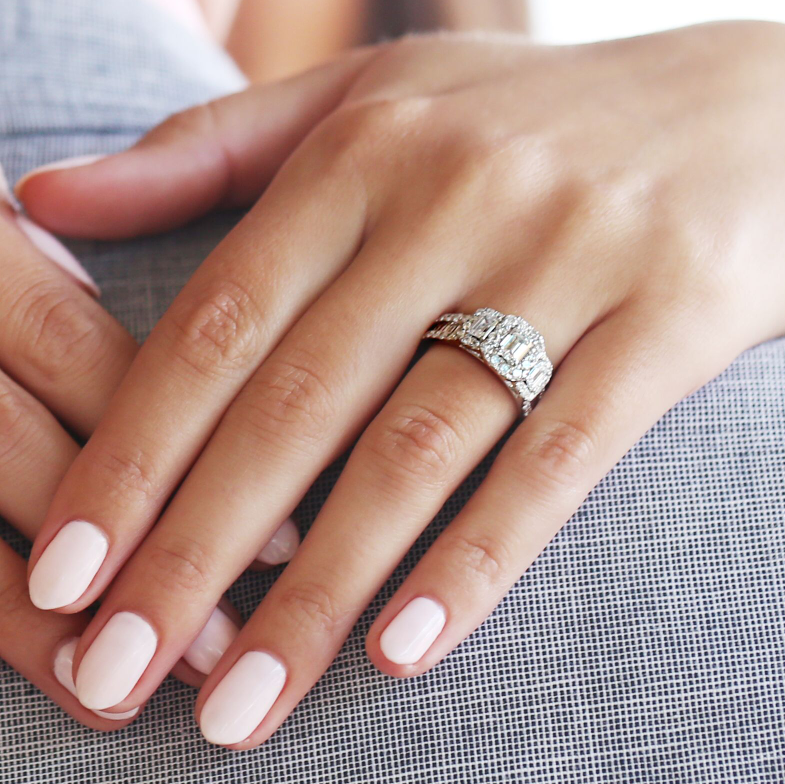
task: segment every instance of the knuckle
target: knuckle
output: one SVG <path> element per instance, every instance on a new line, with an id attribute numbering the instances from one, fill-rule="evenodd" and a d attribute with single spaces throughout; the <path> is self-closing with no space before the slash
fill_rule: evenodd
<path id="1" fill-rule="evenodd" d="M 500 138 L 494 135 L 475 134 L 462 138 L 463 143 L 459 145 L 457 172 L 473 191 L 478 191 L 482 198 L 486 198 L 496 188 L 501 200 L 512 199 L 520 205 L 521 199 L 540 208 L 558 197 L 562 201 L 567 193 L 571 194 L 581 188 L 579 182 L 565 170 L 564 157 L 551 140 L 538 133 L 526 133 Z"/>
<path id="2" fill-rule="evenodd" d="M 262 342 L 262 323 L 252 297 L 246 289 L 228 280 L 213 281 L 205 293 L 194 303 L 175 309 L 171 322 L 174 332 L 173 346 L 175 356 L 202 374 L 224 376 L 245 369 L 258 355 Z"/>
<path id="3" fill-rule="evenodd" d="M 34 285 L 21 296 L 18 305 L 21 313 L 19 341 L 21 355 L 47 380 L 54 383 L 79 371 L 89 370 L 89 364 L 98 361 L 101 345 L 101 330 L 97 321 L 80 302 L 77 291 L 64 286 L 55 286 L 47 282 Z"/>
<path id="4" fill-rule="evenodd" d="M 470 585 L 478 581 L 492 585 L 505 578 L 511 565 L 511 560 L 505 547 L 494 538 L 475 533 L 471 535 L 467 533 L 450 532 L 448 528 L 443 535 L 446 539 L 447 550 L 453 557 L 454 568 L 460 571 L 462 578 L 466 578 Z"/>
<path id="5" fill-rule="evenodd" d="M 278 598 L 279 605 L 289 621 L 298 629 L 310 633 L 316 631 L 329 636 L 338 631 L 350 620 L 350 612 L 341 609 L 330 591 L 316 582 L 301 582 L 286 588 Z"/>
<path id="6" fill-rule="evenodd" d="M 265 437 L 272 434 L 309 445 L 314 441 L 322 438 L 326 427 L 335 412 L 326 378 L 326 371 L 315 357 L 299 349 L 289 354 L 285 359 L 272 358 L 267 362 L 249 390 L 237 401 L 235 414 L 243 417 L 243 424 Z"/>
<path id="7" fill-rule="evenodd" d="M 416 404 L 405 404 L 385 420 L 368 437 L 368 446 L 376 460 L 381 466 L 385 477 L 400 481 L 437 486 L 441 486 L 448 478 L 462 442 L 458 426 L 447 416 L 424 406 Z"/>
<path id="8" fill-rule="evenodd" d="M 532 461 L 538 478 L 562 487 L 571 487 L 580 482 L 590 468 L 590 464 L 596 452 L 596 439 L 588 429 L 572 422 L 560 421 L 533 435 L 529 443 L 527 458 Z"/>
<path id="9" fill-rule="evenodd" d="M 431 108 L 433 99 L 419 96 L 415 97 L 380 99 L 348 102 L 335 110 L 321 125 L 320 134 L 321 140 L 337 153 L 348 152 L 353 155 L 359 150 L 368 148 L 374 150 L 390 141 L 399 139 L 410 132 L 423 118 Z"/>
<path id="10" fill-rule="evenodd" d="M 152 456 L 142 449 L 117 448 L 110 444 L 102 446 L 93 441 L 85 448 L 90 450 L 89 461 L 90 470 L 98 473 L 98 483 L 101 493 L 112 503 L 126 509 L 158 501 L 162 489 Z"/>
<path id="11" fill-rule="evenodd" d="M 212 583 L 212 571 L 210 558 L 204 548 L 191 538 L 180 537 L 178 538 L 169 538 L 164 542 L 155 543 L 147 557 L 146 575 L 152 578 L 164 593 L 191 594 L 203 595 L 208 591 Z"/>

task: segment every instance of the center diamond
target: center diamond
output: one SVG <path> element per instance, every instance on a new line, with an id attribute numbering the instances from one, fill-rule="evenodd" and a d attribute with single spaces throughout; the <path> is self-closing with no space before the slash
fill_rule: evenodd
<path id="1" fill-rule="evenodd" d="M 521 361 L 531 348 L 532 344 L 519 334 L 513 333 L 509 333 L 501 341 L 500 347 L 510 353 L 516 362 Z"/>

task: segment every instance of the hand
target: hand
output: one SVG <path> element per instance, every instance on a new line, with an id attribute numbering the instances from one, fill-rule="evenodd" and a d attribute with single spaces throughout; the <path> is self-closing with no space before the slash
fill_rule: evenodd
<path id="1" fill-rule="evenodd" d="M 480 623 L 609 469 L 670 407 L 717 375 L 744 349 L 785 332 L 784 204 L 783 27 L 742 23 L 694 27 L 630 40 L 575 47 L 538 47 L 518 38 L 424 36 L 361 51 L 293 80 L 250 90 L 180 114 L 153 131 L 131 150 L 89 165 L 30 176 L 19 191 L 31 213 L 51 228 L 81 236 L 114 237 L 166 229 L 216 206 L 258 202 L 194 275 L 144 345 L 99 426 L 59 488 L 31 558 L 32 583 L 87 571 L 77 554 L 63 559 L 58 542 L 72 520 L 87 520 L 109 550 L 76 590 L 57 597 L 59 612 L 81 611 L 117 578 L 76 651 L 77 690 L 84 705 L 128 711 L 148 697 L 195 636 L 216 602 L 325 466 L 359 437 L 344 471 L 301 547 L 202 687 L 196 712 L 207 740 L 244 750 L 262 742 L 276 729 L 330 663 L 358 616 L 450 494 L 515 421 L 519 410 L 507 388 L 472 356 L 437 343 L 402 377 L 425 329 L 444 311 L 472 312 L 483 305 L 523 316 L 543 333 L 556 373 L 538 405 L 506 442 L 485 480 L 378 616 L 366 640 L 370 659 L 388 675 L 414 676 L 432 667 Z M 122 662 L 125 679 L 107 677 L 107 660 Z"/>
<path id="2" fill-rule="evenodd" d="M 137 351 L 137 345 L 125 329 L 94 301 L 99 289 L 73 256 L 52 236 L 18 212 L 0 168 L 0 309 L 4 315 L 0 331 L 0 426 L 3 435 L 0 456 L 0 514 L 25 536 L 34 539 L 56 488 L 80 449 L 68 431 L 89 436 Z M 77 640 L 91 618 L 87 612 L 60 616 L 37 609 L 28 598 L 25 560 L 0 539 L 0 656 L 81 722 L 98 729 L 116 729 L 138 712 L 138 708 L 118 713 L 86 710 L 76 699 L 71 665 Z M 182 680 L 198 686 L 235 636 L 241 623 L 235 610 L 224 600 L 174 671 Z M 296 529 L 289 521 L 262 553 L 260 565 L 285 561 L 297 543 Z"/>

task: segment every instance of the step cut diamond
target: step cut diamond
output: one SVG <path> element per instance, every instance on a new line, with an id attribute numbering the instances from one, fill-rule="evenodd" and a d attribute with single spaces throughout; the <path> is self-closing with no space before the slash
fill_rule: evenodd
<path id="1" fill-rule="evenodd" d="M 468 332 L 473 336 L 479 339 L 483 339 L 490 333 L 497 322 L 497 320 L 492 319 L 485 315 L 481 315 L 480 317 L 475 319 Z"/>
<path id="2" fill-rule="evenodd" d="M 548 371 L 547 365 L 543 362 L 539 362 L 530 371 L 526 381 L 528 387 L 537 395 L 544 387 L 548 379 L 547 371 Z"/>
<path id="3" fill-rule="evenodd" d="M 531 350 L 532 344 L 525 339 L 522 335 L 515 333 L 509 333 L 501 340 L 501 347 L 510 353 L 517 363 Z"/>

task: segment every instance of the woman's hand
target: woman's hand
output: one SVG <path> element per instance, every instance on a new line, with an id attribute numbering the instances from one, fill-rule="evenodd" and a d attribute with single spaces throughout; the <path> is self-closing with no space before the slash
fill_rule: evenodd
<path id="1" fill-rule="evenodd" d="M 100 424 L 59 488 L 33 552 L 31 586 L 80 574 L 79 588 L 46 598 L 62 613 L 85 609 L 119 575 L 76 651 L 77 693 L 85 706 L 128 711 L 145 700 L 189 645 L 217 601 L 325 466 L 360 436 L 342 475 L 299 551 L 204 684 L 196 710 L 207 739 L 239 749 L 258 745 L 274 731 L 330 663 L 358 616 L 449 495 L 515 421 L 519 410 L 507 388 L 473 357 L 437 344 L 401 379 L 423 333 L 439 314 L 487 307 L 521 315 L 542 332 L 556 372 L 540 403 L 506 442 L 487 477 L 383 610 L 367 636 L 373 663 L 392 676 L 418 675 L 433 666 L 481 622 L 609 469 L 670 407 L 715 376 L 746 348 L 785 332 L 785 188 L 784 29 L 773 24 L 741 23 L 695 27 L 636 39 L 575 47 L 536 47 L 519 38 L 419 37 L 359 52 L 289 82 L 247 91 L 171 118 L 129 151 L 87 166 L 29 177 L 18 191 L 33 215 L 50 227 L 76 235 L 114 237 L 169 228 L 216 206 L 250 203 L 272 182 L 249 213 L 195 274 L 146 342 Z M 73 520 L 89 521 L 94 539 L 108 538 L 106 558 L 90 565 L 60 545 Z"/>
<path id="2" fill-rule="evenodd" d="M 0 515 L 31 541 L 35 537 L 59 483 L 80 450 L 71 433 L 84 437 L 90 434 L 138 349 L 133 339 L 92 297 L 98 293 L 96 285 L 73 257 L 54 237 L 18 213 L 0 168 L 0 310 L 3 314 L 0 338 Z M 0 656 L 81 722 L 100 729 L 115 729 L 139 710 L 116 713 L 86 710 L 76 699 L 71 665 L 77 640 L 91 618 L 87 612 L 70 615 L 47 614 L 29 602 L 25 561 L 0 539 Z M 184 681 L 198 686 L 239 631 L 239 615 L 225 600 L 173 671 Z M 286 561 L 297 544 L 296 529 L 290 520 L 260 555 L 260 566 Z"/>

